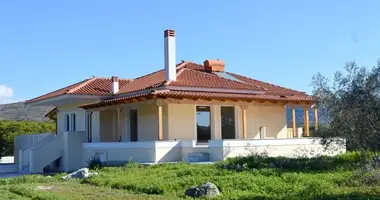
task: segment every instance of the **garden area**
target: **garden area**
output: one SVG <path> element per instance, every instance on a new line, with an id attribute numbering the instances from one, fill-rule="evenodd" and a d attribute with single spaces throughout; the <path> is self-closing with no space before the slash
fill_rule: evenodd
<path id="1" fill-rule="evenodd" d="M 245 157 L 235 158 L 213 164 L 204 164 L 170 163 L 147 166 L 132 162 L 121 167 L 104 167 L 97 165 L 90 171 L 95 171 L 99 174 L 82 180 L 62 180 L 63 173 L 51 176 L 31 175 L 5 179 L 0 179 L 0 199 L 37 199 L 44 200 L 50 199 L 54 200 L 67 199 L 151 199 L 192 199 L 184 194 L 187 189 L 208 182 L 214 183 L 220 191 L 220 196 L 213 199 L 234 199 L 238 200 L 261 199 L 380 199 L 380 171 L 377 154 L 365 152 L 350 152 L 333 157 L 299 158 L 286 158 L 280 157 L 272 158 L 261 155 L 253 155 Z"/>

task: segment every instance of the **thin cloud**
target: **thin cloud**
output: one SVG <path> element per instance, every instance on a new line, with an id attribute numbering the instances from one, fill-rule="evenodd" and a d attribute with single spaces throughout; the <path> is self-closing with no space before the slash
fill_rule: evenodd
<path id="1" fill-rule="evenodd" d="M 5 85 L 0 85 L 0 97 L 12 97 L 13 95 L 13 90 L 12 88 L 8 87 Z"/>

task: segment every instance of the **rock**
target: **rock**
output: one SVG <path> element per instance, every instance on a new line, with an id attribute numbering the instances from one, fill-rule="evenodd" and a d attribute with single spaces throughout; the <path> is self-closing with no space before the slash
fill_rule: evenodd
<path id="1" fill-rule="evenodd" d="M 215 197 L 220 195 L 220 193 L 216 185 L 210 182 L 205 183 L 197 187 L 193 187 L 186 190 L 185 193 L 186 196 L 195 197 L 206 197 L 204 196 L 211 197 Z"/>
<path id="2" fill-rule="evenodd" d="M 198 187 L 194 187 L 190 188 L 185 191 L 185 195 L 187 196 L 194 197 L 202 197 L 204 195 L 200 190 Z"/>
<path id="3" fill-rule="evenodd" d="M 94 175 L 98 175 L 98 173 L 96 172 L 92 172 L 94 173 L 89 172 L 88 168 L 84 168 L 80 169 L 67 175 L 62 177 L 63 180 L 72 179 L 86 179 L 91 176 Z"/>

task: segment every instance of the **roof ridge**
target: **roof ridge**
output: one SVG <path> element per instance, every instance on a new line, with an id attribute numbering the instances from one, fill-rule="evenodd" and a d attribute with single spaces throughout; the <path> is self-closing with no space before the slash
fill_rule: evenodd
<path id="1" fill-rule="evenodd" d="M 120 81 L 121 80 L 131 81 L 134 79 L 126 78 L 122 78 L 118 77 Z M 105 79 L 112 79 L 112 77 L 94 77 L 92 78 Z"/>
<path id="2" fill-rule="evenodd" d="M 176 69 L 180 69 L 184 68 L 187 64 L 192 63 L 191 61 L 186 61 L 182 60 L 182 62 L 178 64 L 178 67 L 177 65 Z"/>
<path id="3" fill-rule="evenodd" d="M 256 79 L 251 78 L 246 76 L 239 75 L 231 72 L 226 72 L 229 73 L 231 75 L 235 76 L 235 78 L 236 78 L 240 79 L 237 77 L 236 76 L 239 76 L 249 79 L 260 82 L 266 84 L 267 84 L 271 86 L 278 87 L 284 89 L 290 90 L 294 92 L 306 94 L 306 93 L 307 92 L 299 91 L 285 87 L 278 85 L 270 83 Z"/>
<path id="4" fill-rule="evenodd" d="M 88 79 L 84 82 L 73 88 L 67 91 L 65 94 L 73 93 L 74 92 L 80 88 L 92 82 L 97 79 L 97 77 L 93 77 L 89 79 Z"/>

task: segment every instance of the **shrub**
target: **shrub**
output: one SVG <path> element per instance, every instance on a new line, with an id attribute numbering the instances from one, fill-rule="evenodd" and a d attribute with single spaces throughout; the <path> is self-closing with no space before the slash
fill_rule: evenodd
<path id="1" fill-rule="evenodd" d="M 100 156 L 93 156 L 90 160 L 86 161 L 88 165 L 88 168 L 91 169 L 95 170 L 98 169 L 102 168 L 102 163 L 99 157 Z"/>
<path id="2" fill-rule="evenodd" d="M 269 157 L 257 155 L 253 155 L 242 157 L 229 158 L 225 161 L 218 162 L 216 166 L 225 169 L 238 171 L 242 170 L 253 169 L 274 168 L 279 170 L 288 171 L 323 171 L 346 170 L 357 169 L 366 166 L 372 167 L 376 165 L 375 159 L 378 153 L 364 152 L 348 152 L 350 153 L 341 154 L 333 157 L 327 156 L 319 156 L 311 158 L 302 157 L 298 158 L 276 157 Z"/>

